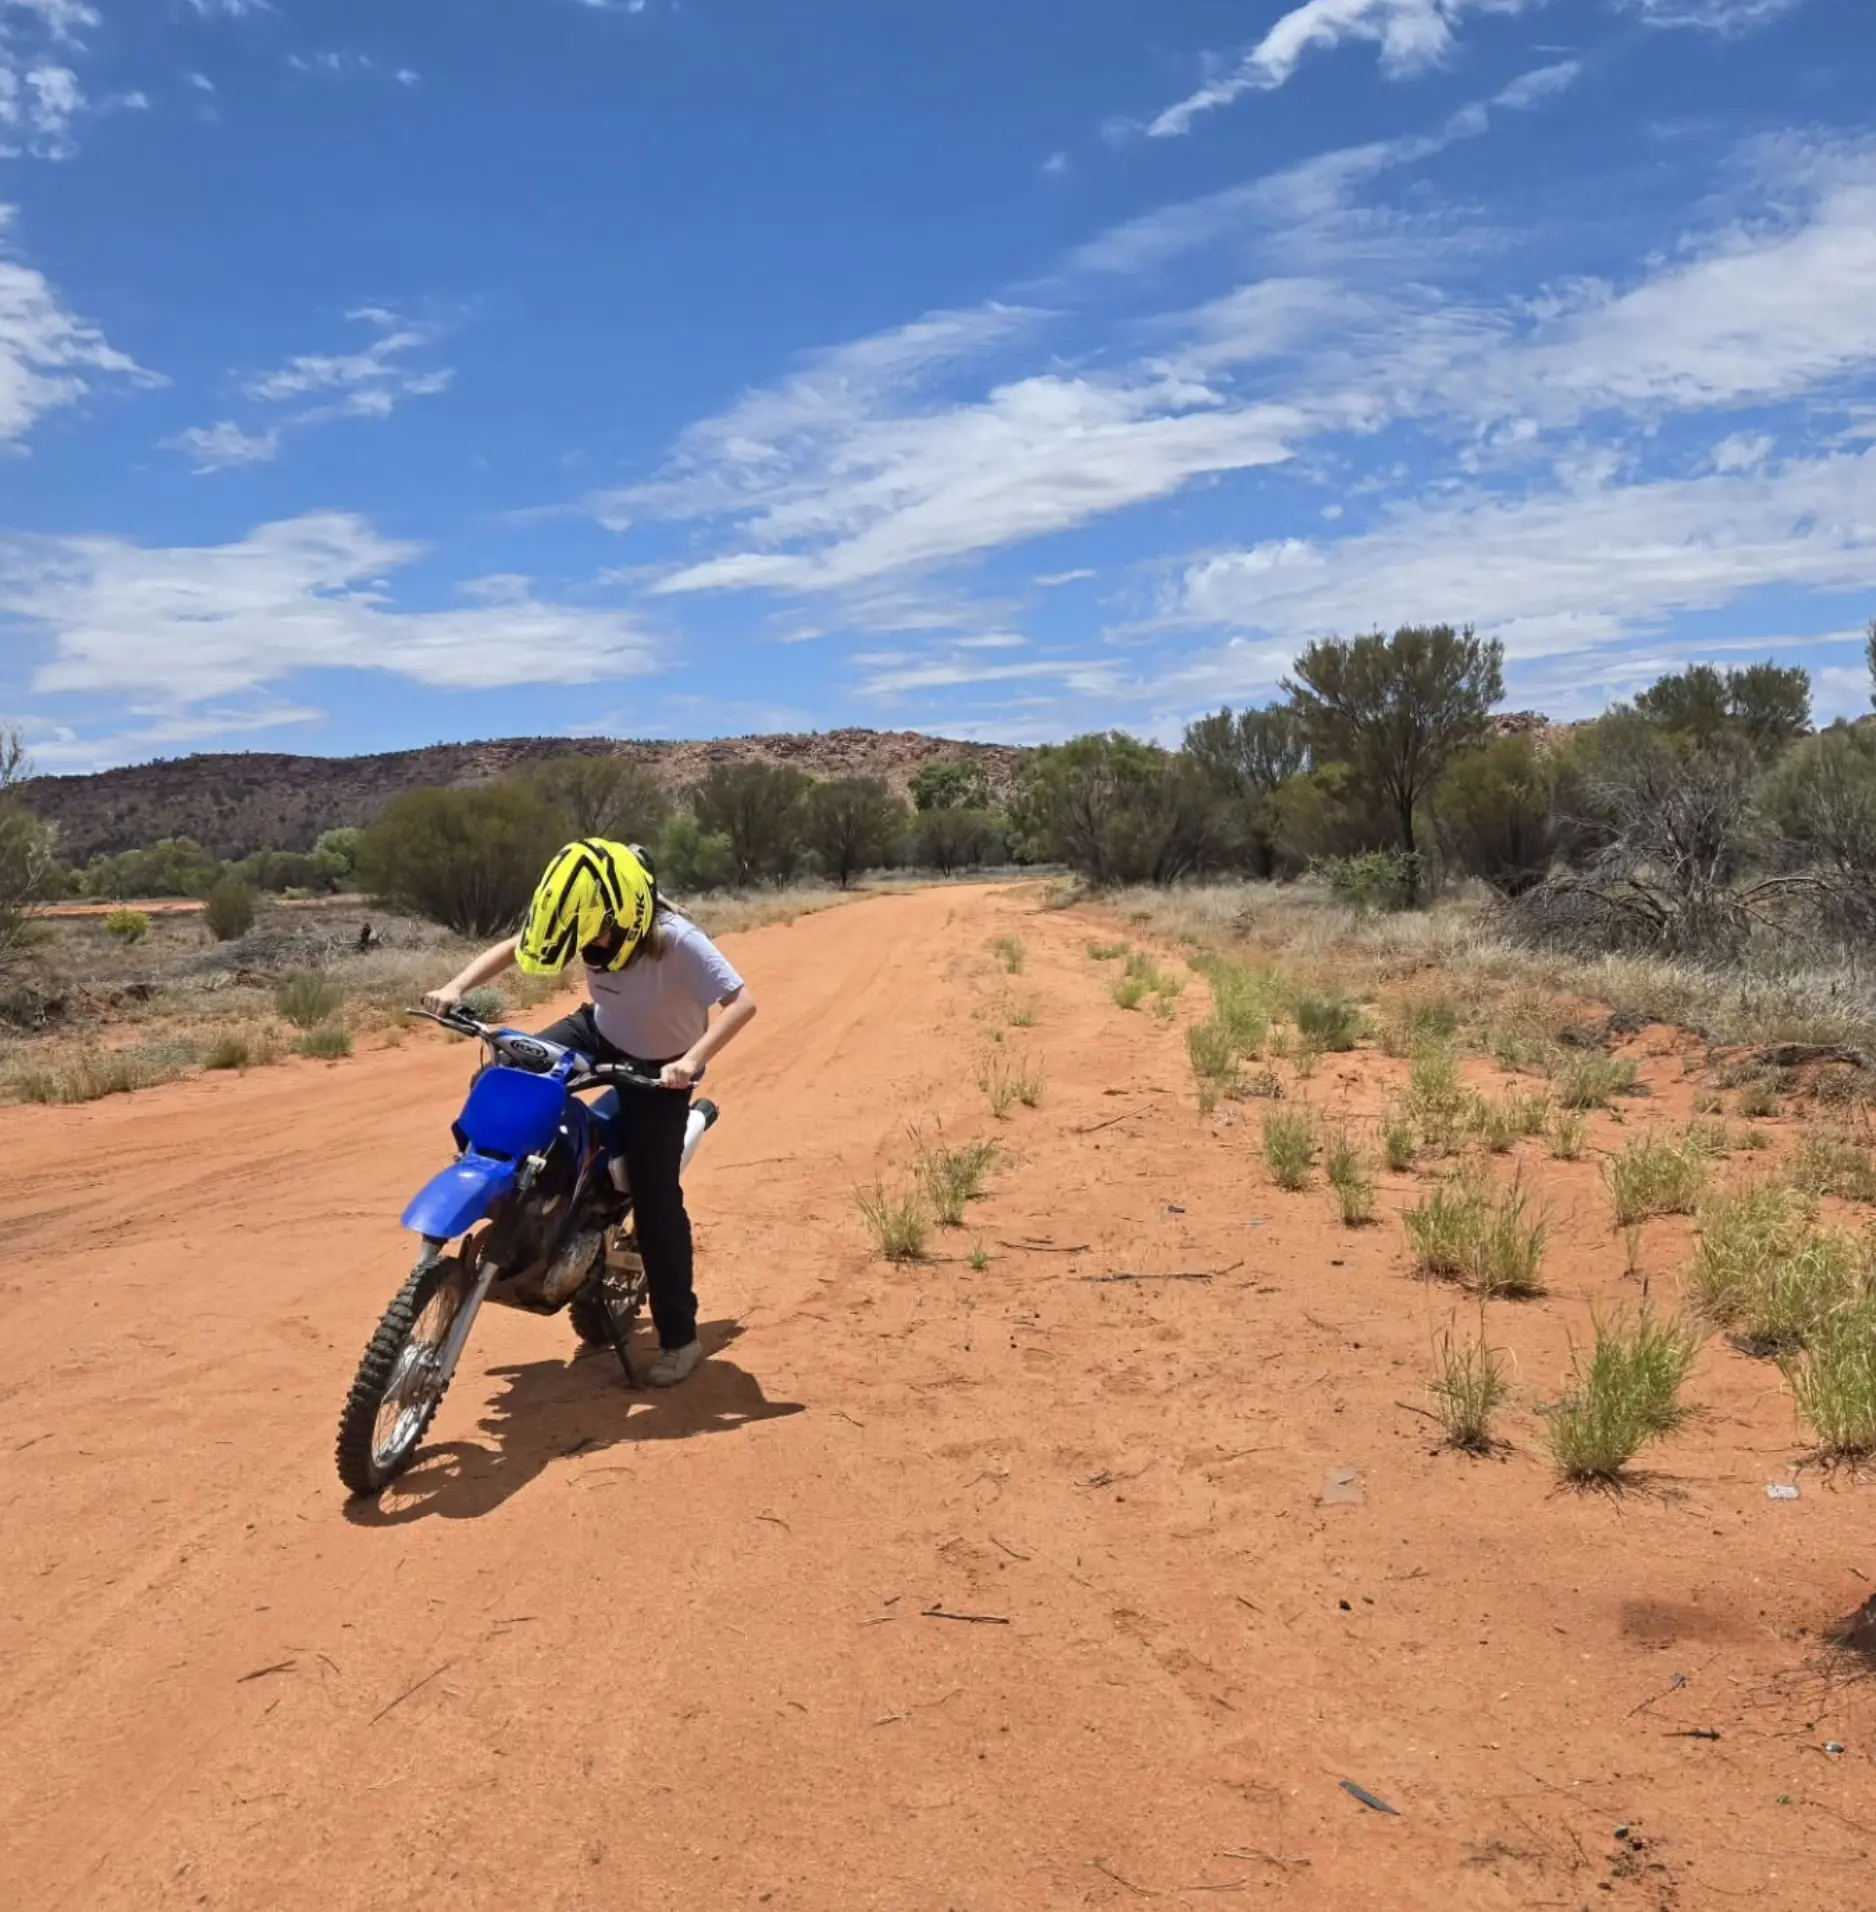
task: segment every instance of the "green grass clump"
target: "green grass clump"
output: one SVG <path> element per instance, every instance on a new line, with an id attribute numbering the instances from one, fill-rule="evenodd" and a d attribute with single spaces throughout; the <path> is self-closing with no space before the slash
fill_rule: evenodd
<path id="1" fill-rule="evenodd" d="M 1709 1156 L 1686 1140 L 1677 1142 L 1660 1137 L 1646 1137 L 1631 1141 L 1621 1153 L 1605 1162 L 1603 1171 L 1614 1208 L 1617 1226 L 1628 1227 L 1658 1215 L 1693 1213 L 1705 1186 L 1709 1171 Z"/>
<path id="2" fill-rule="evenodd" d="M 1861 1460 L 1876 1453 L 1876 1301 L 1868 1300 L 1831 1318 L 1818 1329 L 1804 1351 L 1780 1362 L 1800 1414 L 1816 1436 L 1823 1454 L 1833 1460 Z"/>
<path id="3" fill-rule="evenodd" d="M 1302 996 L 1294 1004 L 1294 1020 L 1300 1036 L 1320 1052 L 1345 1054 L 1356 1047 L 1361 1034 L 1362 1018 L 1359 1007 L 1347 998 Z"/>
<path id="4" fill-rule="evenodd" d="M 1009 1027 L 1027 1029 L 1035 1026 L 1038 1019 L 1038 1012 L 1032 1000 L 1025 999 L 1019 1001 L 1013 1000 L 1004 1007 L 1004 1019 Z"/>
<path id="5" fill-rule="evenodd" d="M 1196 1085 L 1200 1112 L 1211 1113 L 1220 1098 L 1241 1093 L 1241 1074 L 1236 1047 L 1229 1029 L 1215 1016 L 1207 1021 L 1189 1026 L 1186 1035 L 1189 1059 Z"/>
<path id="6" fill-rule="evenodd" d="M 1790 1256 L 1766 1263 L 1744 1290 L 1733 1316 L 1736 1343 L 1750 1354 L 1783 1354 L 1819 1341 L 1835 1319 L 1860 1307 L 1871 1295 L 1867 1246 L 1841 1231 L 1824 1230 L 1805 1240 Z"/>
<path id="7" fill-rule="evenodd" d="M 931 1219 L 917 1186 L 910 1186 L 893 1192 L 882 1181 L 876 1180 L 872 1187 L 856 1190 L 855 1202 L 878 1257 L 901 1264 L 925 1259 Z"/>
<path id="8" fill-rule="evenodd" d="M 1781 1113 L 1782 1103 L 1777 1076 L 1769 1074 L 1750 1079 L 1741 1088 L 1735 1110 L 1743 1119 L 1756 1120 L 1775 1118 Z"/>
<path id="9" fill-rule="evenodd" d="M 1375 1211 L 1375 1189 L 1372 1171 L 1366 1153 L 1343 1132 L 1330 1143 L 1325 1158 L 1325 1173 L 1341 1223 L 1346 1227 L 1361 1227 L 1373 1222 Z"/>
<path id="10" fill-rule="evenodd" d="M 275 991 L 276 1008 L 283 1019 L 301 1029 L 310 1031 L 330 1021 L 345 1001 L 345 990 L 336 979 L 320 971 L 310 970 L 290 975 L 281 981 Z"/>
<path id="11" fill-rule="evenodd" d="M 1526 1298 L 1542 1292 L 1540 1274 L 1548 1233 L 1546 1217 L 1532 1214 L 1530 1200 L 1517 1182 L 1499 1192 L 1480 1179 L 1459 1176 L 1440 1185 L 1402 1218 L 1418 1273 L 1452 1279 L 1483 1297 Z"/>
<path id="12" fill-rule="evenodd" d="M 1111 993 L 1114 1001 L 1122 1010 L 1137 1010 L 1149 992 L 1147 982 L 1142 978 L 1129 974 L 1125 974 L 1115 981 Z"/>
<path id="13" fill-rule="evenodd" d="M 1689 1297 L 1707 1320 L 1728 1327 L 1742 1318 L 1769 1272 L 1797 1255 L 1812 1234 L 1816 1212 L 1815 1202 L 1799 1191 L 1774 1183 L 1726 1190 L 1709 1198 L 1697 1213 L 1698 1240 L 1688 1279 Z"/>
<path id="14" fill-rule="evenodd" d="M 1414 1056 L 1406 1105 L 1427 1150 L 1440 1155 L 1455 1153 L 1469 1102 L 1460 1082 L 1457 1058 L 1450 1049 L 1429 1046 Z"/>
<path id="15" fill-rule="evenodd" d="M 202 1068 L 210 1071 L 245 1070 L 250 1067 L 268 1064 L 275 1060 L 275 1046 L 264 1030 L 224 1031 L 212 1039 L 202 1055 Z"/>
<path id="16" fill-rule="evenodd" d="M 1318 1150 L 1318 1142 L 1313 1118 L 1307 1111 L 1273 1111 L 1264 1118 L 1261 1150 L 1265 1164 L 1276 1184 L 1285 1190 L 1300 1191 L 1308 1186 Z"/>
<path id="17" fill-rule="evenodd" d="M 1011 974 L 1021 974 L 1024 968 L 1026 959 L 1026 950 L 1022 941 L 1015 936 L 1006 935 L 993 939 L 990 945 L 1005 971 Z"/>
<path id="18" fill-rule="evenodd" d="M 1091 942 L 1086 945 L 1086 954 L 1092 961 L 1103 962 L 1119 959 L 1129 953 L 1129 946 L 1123 943 L 1107 944 Z"/>
<path id="19" fill-rule="evenodd" d="M 1384 1123 L 1382 1137 L 1385 1160 L 1390 1171 L 1400 1173 L 1411 1170 L 1418 1155 L 1419 1139 L 1411 1121 L 1403 1112 L 1391 1110 Z"/>
<path id="20" fill-rule="evenodd" d="M 1572 1388 L 1546 1414 L 1549 1445 L 1562 1478 L 1579 1483 L 1614 1482 L 1644 1445 L 1679 1426 L 1687 1414 L 1678 1397 L 1698 1354 L 1698 1335 L 1681 1320 L 1656 1321 L 1645 1309 L 1632 1325 L 1621 1319 L 1596 1320 L 1592 1348 L 1586 1361 L 1580 1348 L 1572 1349 Z"/>
<path id="21" fill-rule="evenodd" d="M 1587 1116 L 1584 1112 L 1557 1110 L 1550 1117 L 1546 1130 L 1546 1139 L 1550 1154 L 1557 1160 L 1574 1162 L 1582 1157 L 1587 1135 Z"/>
<path id="22" fill-rule="evenodd" d="M 1039 1106 L 1044 1091 L 1044 1077 L 1040 1065 L 1026 1055 L 1013 1069 L 1012 1086 L 1016 1100 L 1024 1107 L 1033 1109 Z"/>
<path id="23" fill-rule="evenodd" d="M 986 1138 L 956 1146 L 946 1145 L 940 1129 L 929 1137 L 915 1124 L 910 1131 L 914 1152 L 916 1177 L 936 1222 L 945 1227 L 962 1227 L 967 1204 L 982 1198 L 989 1172 L 997 1156 L 997 1146 Z"/>
<path id="24" fill-rule="evenodd" d="M 1282 979 L 1272 971 L 1255 969 L 1216 956 L 1198 960 L 1195 966 L 1206 976 L 1212 988 L 1215 1020 L 1228 1032 L 1235 1052 L 1240 1058 L 1256 1057 L 1265 1045 L 1273 1019 L 1281 1007 L 1286 992 Z"/>
<path id="25" fill-rule="evenodd" d="M 1483 1454 L 1492 1447 L 1492 1422 L 1509 1391 L 1507 1371 L 1501 1354 L 1485 1342 L 1483 1318 L 1478 1339 L 1459 1339 L 1450 1327 L 1442 1333 L 1436 1351 L 1436 1373 L 1428 1388 L 1449 1445 L 1464 1451 Z"/>
<path id="26" fill-rule="evenodd" d="M 1501 1155 L 1509 1152 L 1520 1137 L 1521 1131 L 1512 1112 L 1505 1104 L 1478 1097 L 1471 1103 L 1467 1117 L 1468 1125 L 1488 1152 Z"/>
<path id="27" fill-rule="evenodd" d="M 295 1052 L 304 1058 L 334 1060 L 349 1057 L 353 1051 L 353 1038 L 351 1032 L 341 1024 L 329 1023 L 305 1031 L 294 1044 Z"/>
<path id="28" fill-rule="evenodd" d="M 149 935 L 152 921 L 146 912 L 130 908 L 120 908 L 107 913 L 102 920 L 102 927 L 108 933 L 128 945 L 134 945 Z"/>
<path id="29" fill-rule="evenodd" d="M 1828 1195 L 1861 1203 L 1876 1203 L 1876 1167 L 1870 1149 L 1844 1134 L 1815 1130 L 1806 1134 L 1793 1152 L 1789 1167 L 1790 1178 L 1798 1187 L 1819 1195 Z"/>
<path id="30" fill-rule="evenodd" d="M 1459 1005 L 1445 995 L 1411 996 L 1393 1003 L 1382 1017 L 1379 1034 L 1383 1053 L 1400 1059 L 1417 1054 L 1428 1047 L 1445 1048 L 1453 1045 L 1461 1025 Z"/>
<path id="31" fill-rule="evenodd" d="M 1567 1062 L 1552 1081 L 1556 1100 L 1565 1110 L 1582 1111 L 1607 1107 L 1613 1098 L 1632 1090 L 1638 1076 L 1634 1062 L 1603 1057 L 1583 1057 Z"/>
<path id="32" fill-rule="evenodd" d="M 993 1051 L 985 1056 L 980 1066 L 977 1083 L 987 1099 L 992 1115 L 999 1120 L 1007 1119 L 1017 1100 L 1015 1068 L 1008 1057 Z"/>
<path id="33" fill-rule="evenodd" d="M 968 1264 L 974 1273 L 982 1273 L 988 1269 L 991 1259 L 987 1248 L 981 1239 L 973 1245 L 968 1258 Z"/>

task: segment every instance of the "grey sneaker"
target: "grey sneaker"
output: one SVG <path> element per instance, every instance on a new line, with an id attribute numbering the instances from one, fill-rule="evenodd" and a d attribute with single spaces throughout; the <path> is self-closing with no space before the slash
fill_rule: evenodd
<path id="1" fill-rule="evenodd" d="M 662 1349 L 646 1377 L 653 1387 L 672 1387 L 687 1379 L 700 1362 L 702 1355 L 700 1343 L 694 1339 L 683 1347 Z"/>

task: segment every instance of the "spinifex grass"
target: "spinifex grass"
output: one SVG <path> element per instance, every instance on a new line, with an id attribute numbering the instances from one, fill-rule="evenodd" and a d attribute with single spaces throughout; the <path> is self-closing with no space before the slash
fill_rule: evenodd
<path id="1" fill-rule="evenodd" d="M 1525 1298 L 1541 1292 L 1540 1274 L 1549 1227 L 1543 1214 L 1532 1214 L 1531 1202 L 1517 1181 L 1500 1190 L 1482 1179 L 1458 1177 L 1437 1187 L 1402 1219 L 1419 1273 L 1454 1279 L 1481 1297 Z"/>
<path id="2" fill-rule="evenodd" d="M 986 1179 L 998 1152 L 995 1144 L 985 1138 L 955 1146 L 946 1144 L 941 1129 L 928 1136 L 916 1124 L 910 1129 L 917 1178 L 937 1224 L 947 1227 L 963 1226 L 967 1204 L 984 1196 Z"/>
<path id="3" fill-rule="evenodd" d="M 1348 1228 L 1364 1226 L 1373 1221 L 1375 1210 L 1374 1180 L 1367 1154 L 1343 1131 L 1329 1142 L 1325 1157 L 1325 1173 L 1340 1221 Z"/>
<path id="4" fill-rule="evenodd" d="M 1552 1081 L 1556 1100 L 1564 1109 L 1581 1111 L 1607 1107 L 1615 1096 L 1629 1092 L 1635 1085 L 1638 1069 L 1633 1062 L 1603 1057 L 1586 1057 L 1567 1062 Z"/>
<path id="5" fill-rule="evenodd" d="M 1644 1444 L 1673 1430 L 1686 1416 L 1678 1395 L 1693 1365 L 1699 1345 L 1696 1333 L 1681 1320 L 1657 1321 L 1645 1309 L 1632 1324 L 1620 1318 L 1597 1319 L 1587 1359 L 1580 1347 L 1572 1350 L 1572 1387 L 1546 1414 L 1549 1443 L 1558 1471 L 1565 1479 L 1580 1483 L 1615 1482 Z"/>
<path id="6" fill-rule="evenodd" d="M 879 1179 L 870 1188 L 856 1189 L 855 1202 L 878 1256 L 888 1261 L 907 1262 L 922 1260 L 925 1255 L 931 1217 L 916 1185 L 892 1191 Z"/>
<path id="7" fill-rule="evenodd" d="M 1487 1453 L 1492 1445 L 1492 1422 L 1509 1391 L 1507 1370 L 1500 1352 L 1487 1345 L 1482 1316 L 1478 1338 L 1460 1338 L 1450 1326 L 1443 1331 L 1436 1346 L 1436 1372 L 1428 1387 L 1436 1413 L 1450 1445 L 1470 1453 Z"/>
<path id="8" fill-rule="evenodd" d="M 1876 1453 L 1876 1300 L 1866 1300 L 1857 1307 L 1835 1315 L 1817 1331 L 1802 1354 L 1787 1357 L 1781 1364 L 1799 1411 L 1816 1436 L 1826 1457 L 1841 1460 L 1862 1460 Z"/>
<path id="9" fill-rule="evenodd" d="M 1273 1111 L 1264 1120 L 1262 1142 L 1263 1159 L 1273 1180 L 1281 1188 L 1297 1192 L 1308 1186 L 1318 1150 L 1318 1140 L 1313 1116 L 1305 1110 Z"/>
<path id="10" fill-rule="evenodd" d="M 1692 1213 L 1707 1182 L 1710 1162 L 1709 1154 L 1686 1139 L 1676 1141 L 1661 1137 L 1643 1137 L 1630 1142 L 1622 1152 L 1604 1162 L 1603 1174 L 1610 1193 L 1617 1225 L 1625 1228 L 1659 1215 Z"/>

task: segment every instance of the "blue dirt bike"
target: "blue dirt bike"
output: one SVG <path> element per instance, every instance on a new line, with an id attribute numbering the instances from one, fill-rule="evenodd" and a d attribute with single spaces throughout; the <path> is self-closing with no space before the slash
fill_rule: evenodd
<path id="1" fill-rule="evenodd" d="M 414 1011 L 486 1046 L 488 1057 L 452 1130 L 460 1153 L 407 1206 L 402 1224 L 423 1238 L 422 1253 L 367 1346 L 340 1419 L 335 1455 L 340 1479 L 353 1494 L 374 1495 L 409 1465 L 449 1385 L 478 1311 L 486 1299 L 548 1316 L 565 1307 L 582 1342 L 614 1348 L 630 1386 L 637 1385 L 627 1337 L 646 1296 L 644 1269 L 632 1235 L 630 1195 L 617 1145 L 615 1084 L 663 1091 L 657 1081 L 520 1031 L 491 1027 L 458 1009 L 439 1014 Z M 701 1098 L 691 1108 L 682 1161 L 686 1165 L 719 1111 Z M 591 1106 L 579 1098 L 605 1090 Z"/>

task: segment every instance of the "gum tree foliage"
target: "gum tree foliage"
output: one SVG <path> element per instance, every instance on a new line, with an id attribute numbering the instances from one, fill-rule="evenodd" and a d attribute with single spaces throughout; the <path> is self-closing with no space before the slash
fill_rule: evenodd
<path id="1" fill-rule="evenodd" d="M 905 804 L 882 779 L 857 777 L 817 782 L 806 792 L 801 811 L 802 840 L 818 859 L 823 872 L 845 890 L 857 874 L 889 863 L 901 840 L 910 817 Z"/>
<path id="2" fill-rule="evenodd" d="M 1184 732 L 1184 750 L 1226 805 L 1246 865 L 1258 876 L 1275 876 L 1279 867 L 1278 822 L 1272 802 L 1281 786 L 1307 772 L 1312 764 L 1308 741 L 1299 713 L 1288 705 L 1232 711 L 1229 706 L 1194 722 Z"/>
<path id="3" fill-rule="evenodd" d="M 536 790 L 522 783 L 500 783 L 459 789 L 419 789 L 394 797 L 364 833 L 359 871 L 367 889 L 390 906 L 404 908 L 466 936 L 499 936 L 517 927 L 547 862 L 566 840 L 565 816 Z"/>
<path id="4" fill-rule="evenodd" d="M 1223 836 L 1217 796 L 1193 760 L 1117 731 L 1085 735 L 1060 746 L 1043 746 L 1030 762 L 1013 818 L 1037 860 L 1060 860 L 1097 886 L 1141 882 L 1169 883 L 1217 862 Z"/>
<path id="5" fill-rule="evenodd" d="M 655 843 L 672 810 L 670 798 L 656 777 L 647 767 L 620 756 L 580 755 L 558 759 L 534 769 L 525 779 L 564 815 L 568 837 L 597 837 L 621 843 Z"/>
<path id="6" fill-rule="evenodd" d="M 754 761 L 714 766 L 690 794 L 691 809 L 702 832 L 727 841 L 738 886 L 785 879 L 796 868 L 802 852 L 801 811 L 811 780 L 794 766 Z"/>
<path id="7" fill-rule="evenodd" d="M 1811 686 L 1808 672 L 1801 667 L 1780 667 L 1770 661 L 1723 671 L 1709 664 L 1696 664 L 1662 678 L 1636 697 L 1634 709 L 1657 728 L 1684 739 L 1697 748 L 1710 748 L 1726 736 L 1744 738 L 1762 762 L 1768 763 L 1811 729 Z"/>
<path id="8" fill-rule="evenodd" d="M 1399 846 L 1409 857 L 1410 902 L 1417 900 L 1421 849 L 1415 819 L 1454 755 L 1484 740 L 1491 710 L 1504 697 L 1502 642 L 1478 638 L 1471 627 L 1403 626 L 1390 637 L 1380 634 L 1312 643 L 1295 662 L 1292 676 L 1283 682 L 1317 760 L 1346 763 L 1358 782 L 1393 819 Z"/>

